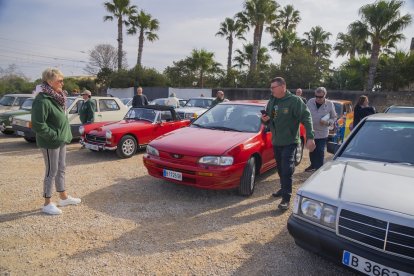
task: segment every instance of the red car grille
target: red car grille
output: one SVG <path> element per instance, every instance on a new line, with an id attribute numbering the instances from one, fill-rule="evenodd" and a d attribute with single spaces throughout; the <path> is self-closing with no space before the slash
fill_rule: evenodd
<path id="1" fill-rule="evenodd" d="M 106 143 L 106 139 L 105 137 L 93 135 L 87 134 L 86 137 L 87 142 L 94 143 L 101 143 L 105 144 Z"/>

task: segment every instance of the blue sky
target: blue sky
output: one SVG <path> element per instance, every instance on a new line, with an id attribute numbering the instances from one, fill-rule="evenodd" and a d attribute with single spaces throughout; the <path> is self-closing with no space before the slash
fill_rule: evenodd
<path id="1" fill-rule="evenodd" d="M 96 0 L 0 0 L 0 67 L 4 69 L 10 64 L 16 64 L 19 70 L 32 80 L 39 78 L 44 68 L 52 66 L 60 68 L 66 76 L 86 74 L 83 70 L 88 61 L 88 51 L 98 44 L 107 43 L 117 47 L 117 27 L 115 22 L 103 22 L 103 16 L 107 14 L 102 3 L 106 1 Z M 227 17 L 231 17 L 243 9 L 244 0 L 131 0 L 132 4 L 136 5 L 160 21 L 159 40 L 145 43 L 142 62 L 144 66 L 162 71 L 173 63 L 188 56 L 193 48 L 204 49 L 215 53 L 215 59 L 225 67 L 227 55 L 227 40 L 215 36 L 221 22 Z M 318 25 L 332 33 L 330 43 L 334 44 L 338 32 L 345 32 L 348 25 L 359 18 L 358 11 L 362 5 L 375 2 L 363 0 L 298 0 L 294 1 L 278 0 L 281 7 L 291 3 L 299 11 L 302 19 L 297 29 L 299 37 L 303 37 L 303 33 Z M 124 32 L 124 49 L 127 54 L 128 65 L 132 67 L 136 64 L 138 40 L 136 36 L 127 36 Z M 411 39 L 414 35 L 414 22 L 403 31 L 407 39 L 398 45 L 401 50 L 408 51 Z M 402 14 L 410 13 L 414 18 L 414 0 L 406 0 Z M 270 52 L 274 63 L 280 63 L 280 57 L 276 52 Z M 270 41 L 270 36 L 265 32 L 261 45 L 267 45 Z M 334 66 L 338 66 L 345 58 L 336 58 L 333 54 Z M 236 41 L 235 48 L 241 48 L 243 41 Z M 248 34 L 245 39 L 252 42 L 252 35 Z"/>

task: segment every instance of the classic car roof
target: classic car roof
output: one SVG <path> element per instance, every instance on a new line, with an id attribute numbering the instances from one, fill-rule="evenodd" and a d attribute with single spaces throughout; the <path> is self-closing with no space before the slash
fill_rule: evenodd
<path id="1" fill-rule="evenodd" d="M 366 121 L 377 121 L 381 120 L 388 121 L 399 121 L 410 122 L 414 122 L 414 114 L 402 113 L 377 113 L 367 117 Z"/>

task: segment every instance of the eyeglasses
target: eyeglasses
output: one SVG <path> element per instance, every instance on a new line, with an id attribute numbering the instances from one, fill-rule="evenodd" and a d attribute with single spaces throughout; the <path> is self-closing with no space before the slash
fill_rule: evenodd
<path id="1" fill-rule="evenodd" d="M 63 83 L 65 81 L 62 79 L 60 80 L 56 80 L 56 82 Z"/>
<path id="2" fill-rule="evenodd" d="M 315 98 L 317 98 L 321 99 L 325 97 L 326 96 L 319 96 L 315 95 Z"/>
<path id="3" fill-rule="evenodd" d="M 271 86 L 270 88 L 271 90 L 281 86 L 283 85 L 277 85 L 275 86 Z"/>

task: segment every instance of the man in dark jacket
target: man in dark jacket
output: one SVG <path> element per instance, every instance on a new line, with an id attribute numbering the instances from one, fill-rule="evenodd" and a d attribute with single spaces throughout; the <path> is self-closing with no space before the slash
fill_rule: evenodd
<path id="1" fill-rule="evenodd" d="M 277 165 L 277 171 L 280 177 L 281 189 L 272 195 L 275 197 L 283 197 L 278 209 L 287 210 L 289 207 L 292 190 L 292 177 L 295 169 L 294 156 L 295 150 L 300 142 L 299 129 L 301 122 L 305 126 L 307 138 L 306 144 L 310 152 L 315 149 L 314 134 L 311 115 L 309 110 L 302 100 L 302 99 L 286 90 L 286 83 L 284 79 L 280 77 L 276 77 L 271 82 L 271 89 L 272 95 L 266 107 L 266 112 L 262 115 L 261 119 L 264 124 L 269 125 L 272 136 L 272 142 L 274 154 Z"/>
<path id="2" fill-rule="evenodd" d="M 88 90 L 86 90 L 81 94 L 84 100 L 84 102 L 81 107 L 79 112 L 80 120 L 83 124 L 93 123 L 94 121 L 94 117 L 96 109 L 94 104 L 91 99 L 91 92 Z"/>
<path id="3" fill-rule="evenodd" d="M 224 97 L 224 92 L 220 90 L 221 91 L 218 91 L 216 95 L 216 99 L 214 99 L 211 105 L 211 107 L 213 107 L 218 104 L 225 101 L 229 101 Z"/>
<path id="4" fill-rule="evenodd" d="M 146 96 L 142 94 L 143 89 L 141 88 L 143 87 L 138 87 L 137 90 L 137 95 L 133 96 L 132 107 L 137 107 L 144 106 L 149 104 L 148 100 Z"/>

